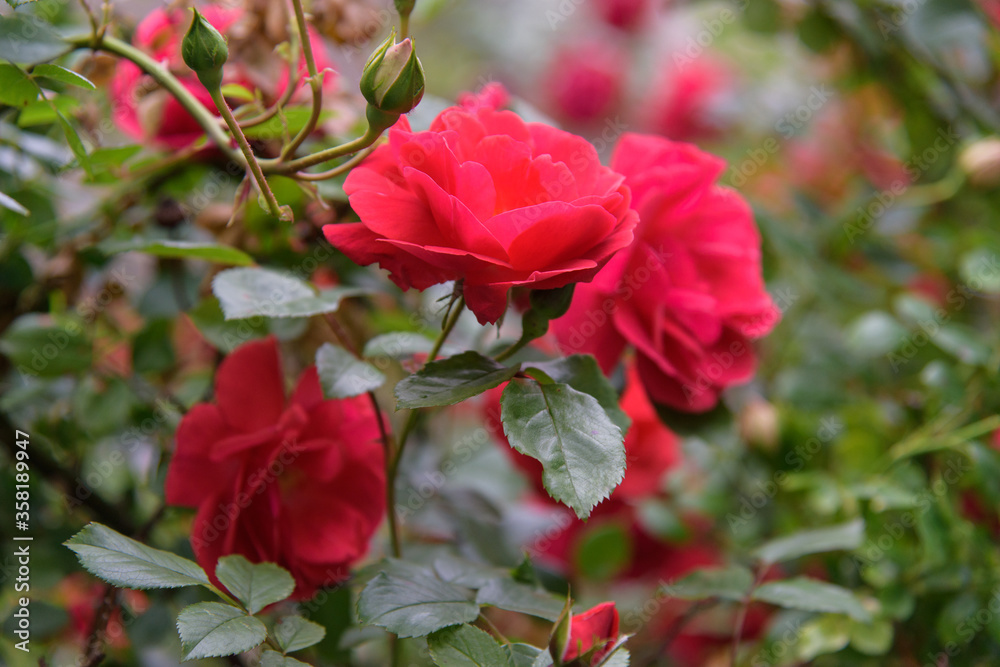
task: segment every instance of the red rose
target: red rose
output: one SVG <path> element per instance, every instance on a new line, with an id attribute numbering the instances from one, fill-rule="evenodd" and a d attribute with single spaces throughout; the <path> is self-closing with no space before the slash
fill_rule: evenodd
<path id="1" fill-rule="evenodd" d="M 727 99 L 731 94 L 733 76 L 728 69 L 719 62 L 703 57 L 694 59 L 685 59 L 678 66 L 666 68 L 666 76 L 655 89 L 647 106 L 651 110 L 646 122 L 652 131 L 678 141 L 690 141 L 717 137 L 728 122 L 723 110 L 732 106 Z"/>
<path id="2" fill-rule="evenodd" d="M 349 174 L 344 188 L 362 222 L 324 226 L 326 238 L 359 265 L 378 263 L 399 287 L 423 289 L 439 283 L 462 279 L 465 300 L 481 323 L 496 322 L 506 310 L 508 290 L 515 285 L 545 290 L 592 279 L 614 252 L 630 244 L 636 219 L 629 207 L 630 196 L 621 176 L 600 164 L 595 148 L 582 138 L 540 123 L 526 123 L 511 111 L 499 111 L 486 100 L 444 110 L 426 132 L 412 132 L 405 117 L 389 132 L 389 141 Z"/>
<path id="3" fill-rule="evenodd" d="M 650 7 L 650 0 L 598 0 L 596 7 L 601 19 L 611 26 L 629 31 L 639 29 L 649 13 Z"/>
<path id="4" fill-rule="evenodd" d="M 572 616 L 570 626 L 570 635 L 567 647 L 562 658 L 562 663 L 567 663 L 587 653 L 597 647 L 591 658 L 591 664 L 597 664 L 607 654 L 619 633 L 619 614 L 613 602 L 604 602 L 583 613 Z"/>
<path id="5" fill-rule="evenodd" d="M 617 108 L 621 101 L 627 62 L 625 53 L 603 42 L 585 42 L 574 46 L 560 49 L 549 66 L 545 81 L 545 89 L 556 114 L 561 118 L 574 123 L 590 124 L 603 122 Z"/>
<path id="6" fill-rule="evenodd" d="M 211 574 L 219 557 L 239 553 L 253 562 L 275 562 L 289 570 L 296 579 L 295 598 L 309 598 L 317 588 L 344 579 L 348 568 L 366 553 L 368 542 L 385 514 L 383 457 L 375 413 L 365 399 L 324 400 L 315 367 L 309 367 L 301 376 L 291 398 L 287 398 L 276 340 L 270 338 L 244 344 L 222 361 L 215 379 L 215 403 L 196 404 L 183 419 L 176 434 L 176 448 L 166 479 L 166 502 L 198 509 L 192 532 L 192 544 L 199 563 Z"/>
<path id="7" fill-rule="evenodd" d="M 766 334 L 781 316 L 764 288 L 761 272 L 760 238 L 748 205 L 737 193 L 714 184 L 724 168 L 724 162 L 689 145 L 650 136 L 627 134 L 622 138 L 611 161 L 614 168 L 625 175 L 634 195 L 634 206 L 641 219 L 633 245 L 610 262 L 590 284 L 577 286 L 570 312 L 552 324 L 564 352 L 588 352 L 594 354 L 606 372 L 613 369 L 627 343 L 635 347 L 639 375 L 652 401 L 694 412 L 712 409 L 724 387 L 747 381 L 755 371 L 755 356 L 748 339 Z"/>

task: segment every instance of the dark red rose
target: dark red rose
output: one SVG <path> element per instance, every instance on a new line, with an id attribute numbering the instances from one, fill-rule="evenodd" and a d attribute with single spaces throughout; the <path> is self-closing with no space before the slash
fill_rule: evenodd
<path id="1" fill-rule="evenodd" d="M 385 475 L 376 416 L 365 398 L 324 400 L 315 367 L 305 369 L 290 397 L 286 395 L 277 342 L 271 338 L 244 344 L 222 361 L 215 378 L 215 403 L 196 404 L 185 416 L 177 431 L 175 452 L 166 479 L 166 497 L 168 504 L 197 508 L 191 540 L 199 564 L 212 575 L 219 557 L 239 553 L 253 562 L 274 562 L 289 570 L 296 579 L 295 597 L 309 598 L 317 588 L 345 579 L 349 567 L 367 552 L 369 541 L 385 514 Z"/>

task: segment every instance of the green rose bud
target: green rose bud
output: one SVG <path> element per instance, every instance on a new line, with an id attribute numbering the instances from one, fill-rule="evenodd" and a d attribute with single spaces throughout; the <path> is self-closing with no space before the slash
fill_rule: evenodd
<path id="1" fill-rule="evenodd" d="M 529 297 L 531 308 L 548 319 L 556 319 L 565 314 L 570 306 L 575 288 L 575 282 L 560 288 L 545 290 L 532 290 Z"/>
<path id="2" fill-rule="evenodd" d="M 228 47 L 224 38 L 196 9 L 192 8 L 194 15 L 191 27 L 183 39 L 181 51 L 184 62 L 195 72 L 205 87 L 210 90 L 221 88 L 223 73 L 223 66 L 228 58 Z"/>
<path id="3" fill-rule="evenodd" d="M 388 38 L 372 55 L 365 66 L 360 84 L 361 92 L 370 105 L 383 112 L 397 115 L 407 113 L 418 104 L 424 94 L 424 75 L 421 63 L 414 52 L 412 40 L 408 38 L 395 44 L 395 30 Z"/>
<path id="4" fill-rule="evenodd" d="M 395 0 L 395 7 L 398 13 L 401 17 L 406 18 L 411 14 L 415 6 L 417 0 Z"/>

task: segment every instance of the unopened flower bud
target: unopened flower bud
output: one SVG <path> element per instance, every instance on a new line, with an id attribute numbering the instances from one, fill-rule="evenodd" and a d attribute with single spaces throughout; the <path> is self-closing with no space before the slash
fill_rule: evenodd
<path id="1" fill-rule="evenodd" d="M 968 175 L 970 180 L 974 185 L 987 187 L 1000 184 L 1000 138 L 995 136 L 979 140 L 964 149 L 959 156 L 959 164 Z"/>
<path id="2" fill-rule="evenodd" d="M 408 17 L 412 12 L 416 4 L 416 0 L 395 0 L 395 7 L 399 15 L 404 18 Z"/>
<path id="3" fill-rule="evenodd" d="M 738 418 L 739 429 L 742 437 L 749 444 L 769 452 L 774 450 L 778 443 L 780 435 L 780 418 L 777 410 L 773 404 L 764 400 L 755 399 L 745 405 Z"/>
<path id="4" fill-rule="evenodd" d="M 394 114 L 404 114 L 413 109 L 420 101 L 424 92 L 424 75 L 422 66 L 414 51 L 412 40 L 408 38 L 398 43 L 395 42 L 395 31 L 382 43 L 366 63 L 360 84 L 361 92 L 370 105 L 383 112 Z"/>
<path id="5" fill-rule="evenodd" d="M 194 15 L 191 26 L 183 39 L 181 51 L 184 62 L 196 73 L 199 79 L 210 91 L 221 87 L 223 76 L 223 66 L 228 58 L 228 47 L 224 38 L 215 27 L 210 24 L 196 9 L 192 8 Z"/>

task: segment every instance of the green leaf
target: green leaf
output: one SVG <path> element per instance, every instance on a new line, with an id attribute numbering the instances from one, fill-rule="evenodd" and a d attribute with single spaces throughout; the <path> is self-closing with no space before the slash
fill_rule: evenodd
<path id="1" fill-rule="evenodd" d="M 836 585 L 804 577 L 798 577 L 793 579 L 771 582 L 761 585 L 753 594 L 753 599 L 773 604 L 784 608 L 820 612 L 844 614 L 862 622 L 870 622 L 871 615 L 851 591 Z"/>
<path id="2" fill-rule="evenodd" d="M 802 531 L 793 535 L 776 539 L 766 543 L 755 550 L 754 555 L 763 562 L 768 564 L 792 560 L 806 555 L 840 550 L 852 551 L 860 547 L 864 538 L 865 525 L 863 519 L 857 519 L 848 523 L 821 529 Z"/>
<path id="3" fill-rule="evenodd" d="M 95 149 L 90 155 L 91 162 L 92 166 L 120 166 L 126 162 L 132 157 L 141 152 L 143 147 L 140 145 L 129 145 L 117 147 L 104 147 Z"/>
<path id="4" fill-rule="evenodd" d="M 8 356 L 19 373 L 43 377 L 56 377 L 63 374 L 86 370 L 91 367 L 93 347 L 80 322 L 73 320 L 61 323 L 51 323 L 51 318 L 37 314 L 28 314 L 17 319 L 0 338 L 0 352 Z"/>
<path id="5" fill-rule="evenodd" d="M 795 656 L 801 661 L 810 663 L 819 656 L 838 652 L 847 646 L 849 639 L 849 631 L 850 619 L 836 615 L 824 615 L 810 620 L 802 625 L 797 634 L 799 641 L 793 648 Z"/>
<path id="6" fill-rule="evenodd" d="M 64 83 L 68 85 L 82 88 L 93 91 L 97 88 L 90 80 L 78 73 L 58 65 L 47 63 L 42 63 L 33 68 L 32 75 L 37 77 L 39 76 Z"/>
<path id="7" fill-rule="evenodd" d="M 452 405 L 509 381 L 519 371 L 519 366 L 509 367 L 473 351 L 467 351 L 449 358 L 431 362 L 418 372 L 400 381 L 396 387 L 397 409 Z"/>
<path id="8" fill-rule="evenodd" d="M 851 621 L 850 630 L 850 643 L 853 648 L 863 654 L 873 656 L 884 655 L 893 647 L 894 629 L 891 621 L 884 619 L 878 619 L 870 623 L 864 623 L 856 621 Z"/>
<path id="9" fill-rule="evenodd" d="M 993 251 L 987 248 L 978 248 L 967 253 L 959 260 L 959 274 L 962 278 L 962 282 L 979 292 L 993 295 L 1000 294 L 1000 271 L 997 271 L 997 256 Z"/>
<path id="10" fill-rule="evenodd" d="M 906 336 L 907 330 L 891 315 L 883 311 L 872 311 L 859 316 L 848 328 L 846 334 L 846 343 L 851 352 L 861 358 L 868 359 L 883 356 L 895 349 Z"/>
<path id="11" fill-rule="evenodd" d="M 357 358 L 345 349 L 326 343 L 318 349 L 315 357 L 318 374 L 325 396 L 331 399 L 354 397 L 379 388 L 386 380 L 385 376 L 373 366 Z"/>
<path id="12" fill-rule="evenodd" d="M 245 87 L 235 83 L 227 83 L 220 88 L 224 98 L 237 100 L 243 102 L 252 102 L 255 98 L 254 93 Z"/>
<path id="13" fill-rule="evenodd" d="M 49 124 L 58 122 L 57 113 L 70 114 L 79 106 L 79 101 L 74 98 L 63 95 L 54 98 L 32 102 L 22 109 L 18 116 L 17 123 L 19 127 L 30 127 Z"/>
<path id="14" fill-rule="evenodd" d="M 564 605 L 564 600 L 545 592 L 537 590 L 533 587 L 510 580 L 497 578 L 490 581 L 481 587 L 477 594 L 476 601 L 479 605 L 489 605 L 506 610 L 526 614 L 551 621 L 557 620 Z"/>
<path id="15" fill-rule="evenodd" d="M 964 364 L 973 365 L 984 365 L 990 360 L 991 348 L 980 339 L 976 330 L 966 326 L 957 324 L 943 325 L 938 332 L 930 338 L 941 350 L 952 355 Z"/>
<path id="16" fill-rule="evenodd" d="M 296 582 L 288 571 L 272 562 L 254 564 L 241 555 L 232 555 L 219 558 L 215 574 L 219 581 L 235 596 L 242 602 L 251 614 L 255 614 L 267 606 L 285 599 L 292 594 Z"/>
<path id="17" fill-rule="evenodd" d="M 735 601 L 743 601 L 753 585 L 754 577 L 750 570 L 741 566 L 731 566 L 724 568 L 710 568 L 697 570 L 689 574 L 673 584 L 664 586 L 663 590 L 669 596 L 686 600 L 699 600 L 713 598 Z"/>
<path id="18" fill-rule="evenodd" d="M 543 650 L 531 645 L 522 643 L 513 643 L 503 647 L 507 655 L 511 667 L 533 667 L 536 660 Z"/>
<path id="19" fill-rule="evenodd" d="M 600 369 L 595 358 L 591 355 L 576 354 L 568 357 L 548 362 L 533 363 L 525 370 L 529 375 L 532 368 L 539 369 L 555 382 L 566 384 L 581 392 L 591 395 L 597 400 L 614 423 L 626 434 L 632 419 L 620 408 L 618 395 L 614 388 Z"/>
<path id="20" fill-rule="evenodd" d="M 91 167 L 88 154 L 85 147 L 76 130 L 61 111 L 53 103 L 52 107 L 56 114 L 56 118 L 64 134 L 70 148 L 80 165 L 88 175 L 92 175 Z"/>
<path id="21" fill-rule="evenodd" d="M 241 320 L 226 321 L 217 298 L 209 297 L 199 302 L 197 306 L 186 313 L 201 333 L 212 346 L 227 354 L 246 341 L 264 336 L 268 331 L 266 320 L 255 321 Z"/>
<path id="22" fill-rule="evenodd" d="M 267 632 L 266 628 L 260 620 L 233 606 L 216 602 L 203 602 L 188 606 L 181 611 L 177 620 L 177 627 L 182 643 L 185 661 L 200 658 L 225 656 L 239 654 L 250 650 L 258 646 L 266 640 Z"/>
<path id="23" fill-rule="evenodd" d="M 311 109 L 303 107 L 286 107 L 282 112 L 283 118 L 276 116 L 263 123 L 245 129 L 244 134 L 249 139 L 257 139 L 265 141 L 271 141 L 282 138 L 285 134 L 294 135 L 305 126 L 311 114 Z M 323 111 L 320 115 L 319 124 L 323 123 L 333 115 L 331 111 Z"/>
<path id="24" fill-rule="evenodd" d="M 10 16 L 0 16 L 0 59 L 21 64 L 30 64 L 50 60 L 66 52 L 67 46 L 63 40 L 50 26 L 33 14 L 20 12 Z M 14 8 L 27 3 L 14 0 L 7 1 Z M 4 89 L 4 85 L 0 81 L 0 90 Z"/>
<path id="25" fill-rule="evenodd" d="M 248 266 L 254 264 L 254 259 L 237 248 L 220 244 L 177 240 L 157 239 L 135 239 L 125 242 L 100 243 L 98 248 L 108 255 L 126 252 L 139 252 L 161 257 L 184 259 L 195 259 L 208 261 L 216 263 L 243 266 Z"/>
<path id="26" fill-rule="evenodd" d="M 210 585 L 205 573 L 196 563 L 171 553 L 152 548 L 122 535 L 100 523 L 91 523 L 63 544 L 75 552 L 84 568 L 102 580 L 120 587 L 137 589 L 172 588 L 194 585 Z"/>
<path id="27" fill-rule="evenodd" d="M 610 419 L 594 397 L 561 383 L 541 385 L 533 381 L 515 379 L 509 382 L 502 395 L 501 419 L 510 444 L 518 451 L 540 461 L 543 466 L 543 483 L 551 496 L 572 508 L 580 518 L 587 518 L 595 505 L 608 496 L 623 478 L 626 463 L 622 431 Z"/>
<path id="28" fill-rule="evenodd" d="M 623 645 L 628 638 L 623 638 L 618 641 L 617 646 L 612 649 L 596 667 L 629 667 L 630 663 L 630 652 Z"/>
<path id="29" fill-rule="evenodd" d="M 592 581 L 606 581 L 612 579 L 628 567 L 633 555 L 632 535 L 624 526 L 611 522 L 606 522 L 599 525 L 587 527 L 576 540 L 572 555 L 574 564 L 581 575 Z"/>
<path id="30" fill-rule="evenodd" d="M 322 641 L 326 634 L 326 630 L 323 626 L 299 616 L 286 616 L 277 623 L 274 629 L 274 634 L 280 647 L 286 652 L 294 652 L 309 647 Z"/>
<path id="31" fill-rule="evenodd" d="M 16 107 L 24 107 L 38 99 L 39 92 L 38 88 L 26 73 L 18 67 L 9 63 L 1 63 L 0 68 L 0 103 Z"/>
<path id="32" fill-rule="evenodd" d="M 409 332 L 397 332 L 377 336 L 368 341 L 363 350 L 363 356 L 368 358 L 379 357 L 385 357 L 398 360 L 409 358 L 417 354 L 428 354 L 433 348 L 434 342 L 421 334 Z"/>
<path id="33" fill-rule="evenodd" d="M 428 645 L 431 658 L 438 667 L 503 667 L 511 664 L 510 657 L 491 635 L 470 625 L 460 625 L 439 630 L 428 637 Z"/>
<path id="34" fill-rule="evenodd" d="M 172 341 L 173 320 L 167 318 L 149 319 L 146 326 L 135 337 L 132 342 L 132 367 L 134 373 L 160 373 L 165 372 L 172 368 L 176 362 L 176 358 Z"/>
<path id="35" fill-rule="evenodd" d="M 309 664 L 288 656 L 285 656 L 275 651 L 269 649 L 264 651 L 261 655 L 259 663 L 259 667 L 312 667 Z"/>
<path id="36" fill-rule="evenodd" d="M 30 215 L 30 211 L 10 196 L 0 192 L 0 207 L 2 207 L 20 214 L 21 215 L 26 216 Z"/>
<path id="37" fill-rule="evenodd" d="M 213 280 L 212 290 L 218 298 L 226 320 L 243 319 L 259 316 L 275 318 L 294 317 L 310 317 L 314 315 L 337 311 L 342 298 L 369 293 L 365 289 L 340 287 L 323 290 L 317 294 L 309 284 L 282 272 L 256 267 L 230 269 L 219 273 Z"/>
<path id="38" fill-rule="evenodd" d="M 400 637 L 414 637 L 426 635 L 445 627 L 471 622 L 479 616 L 479 606 L 472 599 L 471 591 L 443 581 L 427 572 L 422 572 L 413 567 L 408 571 L 395 568 L 391 574 L 382 572 L 372 579 L 361 593 L 358 604 L 358 616 L 363 623 L 383 627 Z"/>

